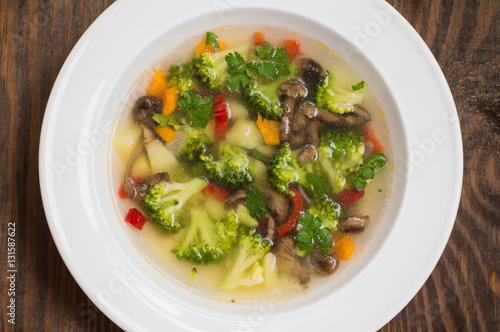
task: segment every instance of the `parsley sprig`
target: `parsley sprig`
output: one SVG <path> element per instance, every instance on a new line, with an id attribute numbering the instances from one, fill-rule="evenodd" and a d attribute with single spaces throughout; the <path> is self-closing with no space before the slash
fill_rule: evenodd
<path id="1" fill-rule="evenodd" d="M 279 75 L 290 75 L 290 69 L 289 64 L 290 60 L 286 53 L 286 49 L 273 47 L 270 43 L 264 42 L 263 46 L 254 46 L 258 57 L 258 60 L 250 62 L 246 62 L 244 58 L 238 52 L 230 53 L 224 57 L 229 68 L 228 86 L 231 91 L 241 90 L 243 88 L 247 86 L 252 79 L 256 79 L 261 76 L 274 81 Z"/>
<path id="2" fill-rule="evenodd" d="M 260 220 L 264 219 L 267 213 L 269 213 L 266 203 L 266 198 L 260 190 L 254 186 L 253 186 L 248 190 L 247 195 L 246 206 L 249 212 L 250 216 L 256 219 Z"/>
<path id="3" fill-rule="evenodd" d="M 377 152 L 370 155 L 364 164 L 360 167 L 356 173 L 356 175 L 352 178 L 351 183 L 352 187 L 358 190 L 362 190 L 366 187 L 367 183 L 373 179 L 376 171 L 386 166 L 388 161 L 385 155 L 381 152 Z"/>
<path id="4" fill-rule="evenodd" d="M 298 249 L 305 252 L 305 255 L 311 255 L 315 247 L 318 247 L 321 251 L 323 255 L 329 255 L 329 249 L 333 246 L 333 241 L 331 237 L 331 229 L 322 226 L 321 219 L 318 217 L 314 217 L 311 213 L 306 211 L 298 217 L 298 227 L 300 228 L 300 232 L 295 237 L 297 243 Z"/>
<path id="5" fill-rule="evenodd" d="M 186 112 L 189 123 L 191 127 L 205 128 L 208 122 L 212 119 L 214 114 L 213 109 L 214 107 L 212 98 L 209 96 L 201 97 L 193 90 L 187 90 L 183 95 L 178 98 L 178 104 L 181 109 Z"/>
<path id="6" fill-rule="evenodd" d="M 206 35 L 206 38 L 205 45 L 211 45 L 214 47 L 214 51 L 220 51 L 220 45 L 218 40 L 218 36 L 215 33 L 208 31 Z"/>

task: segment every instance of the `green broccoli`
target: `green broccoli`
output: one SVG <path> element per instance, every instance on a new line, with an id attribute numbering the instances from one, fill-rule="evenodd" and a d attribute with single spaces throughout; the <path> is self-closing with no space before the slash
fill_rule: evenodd
<path id="1" fill-rule="evenodd" d="M 330 229 L 332 231 L 337 230 L 337 226 L 342 214 L 340 205 L 327 196 L 326 195 L 321 197 L 314 200 L 312 204 L 307 211 L 315 217 L 319 217 L 323 226 Z"/>
<path id="2" fill-rule="evenodd" d="M 196 70 L 193 63 L 189 61 L 189 63 L 180 64 L 173 66 L 171 66 L 169 71 L 168 80 L 170 86 L 177 86 L 179 91 L 179 95 L 183 95 L 185 91 L 192 89 L 197 85 L 196 76 Z"/>
<path id="3" fill-rule="evenodd" d="M 184 204 L 192 197 L 206 187 L 207 182 L 201 179 L 196 178 L 185 183 L 161 182 L 150 188 L 141 201 L 151 221 L 164 227 L 167 231 L 174 232 L 179 231 L 182 226 L 179 220 L 179 215 Z"/>
<path id="4" fill-rule="evenodd" d="M 219 147 L 220 152 L 218 161 L 212 155 L 208 155 L 202 159 L 205 161 L 205 169 L 207 173 L 207 176 L 211 182 L 231 190 L 247 187 L 254 179 L 253 171 L 250 169 L 249 164 L 250 160 L 246 150 L 234 145 L 227 143 L 221 143 Z"/>
<path id="5" fill-rule="evenodd" d="M 231 269 L 227 274 L 220 287 L 222 290 L 233 290 L 239 286 L 249 287 L 264 283 L 264 269 L 261 264 L 261 261 L 266 254 L 270 251 L 271 247 L 270 243 L 266 240 L 253 228 L 242 227 L 238 239 L 237 251 L 236 256 L 231 265 Z"/>
<path id="6" fill-rule="evenodd" d="M 260 76 L 256 81 L 251 81 L 243 91 L 243 96 L 250 109 L 255 112 L 260 114 L 264 118 L 272 120 L 280 120 L 286 108 L 281 104 L 278 92 L 279 87 L 286 81 L 295 76 L 297 72 L 297 67 L 291 63 L 290 68 L 291 74 L 286 76 L 281 75 L 275 80 L 270 80 Z"/>
<path id="7" fill-rule="evenodd" d="M 297 157 L 297 153 L 292 150 L 288 142 L 282 144 L 271 158 L 268 171 L 270 183 L 275 190 L 283 194 L 291 196 L 292 192 L 290 191 L 289 186 L 292 183 L 298 183 L 306 186 L 307 184 L 306 174 L 312 170 L 312 163 L 302 165 L 298 163 Z"/>
<path id="8" fill-rule="evenodd" d="M 340 193 L 346 185 L 346 179 L 350 173 L 356 171 L 363 162 L 363 154 L 365 149 L 364 142 L 364 136 L 358 129 L 348 128 L 330 128 L 329 130 L 322 133 L 320 138 L 321 142 L 318 148 L 318 158 L 317 162 L 328 180 L 334 194 Z"/>
<path id="9" fill-rule="evenodd" d="M 201 130 L 194 129 L 188 126 L 184 126 L 183 131 L 186 136 L 186 139 L 184 144 L 177 154 L 178 158 L 185 160 L 190 161 L 198 160 L 204 156 L 208 153 L 209 149 L 213 143 Z"/>
<path id="10" fill-rule="evenodd" d="M 193 208 L 191 212 L 190 224 L 185 237 L 181 243 L 171 251 L 180 259 L 184 259 L 197 264 L 206 264 L 218 262 L 224 258 L 226 254 L 237 239 L 238 223 L 238 218 L 233 210 L 229 211 L 228 215 L 226 220 L 219 220 L 214 223 L 210 218 L 206 210 L 201 211 Z"/>
<path id="11" fill-rule="evenodd" d="M 338 86 L 328 70 L 324 70 L 321 75 L 320 81 L 317 88 L 315 96 L 316 105 L 331 112 L 341 114 L 353 111 L 353 106 L 362 102 L 364 97 L 364 90 L 349 91 L 345 90 Z"/>
<path id="12" fill-rule="evenodd" d="M 201 82 L 205 84 L 209 89 L 222 90 L 227 84 L 227 80 L 229 76 L 228 67 L 225 58 L 231 51 L 224 51 L 212 53 L 205 52 L 193 59 L 194 68 L 196 69 L 196 75 Z M 243 45 L 243 46 L 236 48 L 236 52 L 242 55 L 242 56 L 247 59 L 250 53 L 250 48 L 248 44 Z"/>

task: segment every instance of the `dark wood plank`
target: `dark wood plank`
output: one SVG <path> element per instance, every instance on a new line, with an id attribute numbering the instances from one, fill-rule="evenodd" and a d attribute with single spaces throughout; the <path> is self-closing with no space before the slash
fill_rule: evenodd
<path id="1" fill-rule="evenodd" d="M 416 297 L 381 331 L 498 331 L 500 326 L 499 310 L 500 226 L 500 2 L 496 0 L 433 1 L 429 0 L 389 0 L 391 4 L 413 25 L 431 49 L 445 73 L 456 101 L 461 123 L 465 157 L 464 176 L 461 204 L 451 238 L 435 270 Z M 112 331 L 120 329 L 98 310 L 81 290 L 63 263 L 48 231 L 38 187 L 38 143 L 43 113 L 54 81 L 65 59 L 78 39 L 97 16 L 111 4 L 112 0 L 65 1 L 61 0 L 0 0 L 0 108 L 2 116 L 0 123 L 0 143 L 4 150 L 0 155 L 0 211 L 2 239 L 6 239 L 8 222 L 16 222 L 16 231 L 18 278 L 16 284 L 16 330 L 23 331 L 57 330 Z M 7 307 L 8 280 L 1 277 L 1 306 Z M 2 330 L 12 330 L 13 326 L 7 322 L 8 316 L 2 315 Z M 1 271 L 7 270 L 7 256 L 0 255 Z"/>

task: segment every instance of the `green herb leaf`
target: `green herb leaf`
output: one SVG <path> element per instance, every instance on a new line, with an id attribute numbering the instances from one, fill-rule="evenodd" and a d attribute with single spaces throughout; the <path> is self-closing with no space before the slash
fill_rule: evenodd
<path id="1" fill-rule="evenodd" d="M 207 45 L 211 45 L 214 47 L 214 51 L 219 51 L 220 49 L 219 41 L 218 40 L 218 36 L 214 33 L 209 31 L 206 35 L 206 40 L 205 44 Z"/>
<path id="2" fill-rule="evenodd" d="M 246 206 L 249 212 L 250 216 L 256 219 L 260 220 L 264 219 L 267 213 L 269 213 L 266 203 L 266 198 L 259 189 L 253 186 L 248 190 L 247 195 Z"/>
<path id="3" fill-rule="evenodd" d="M 262 46 L 255 46 L 255 49 L 260 60 L 271 58 L 274 55 L 275 49 L 269 42 L 264 42 Z"/>
<path id="4" fill-rule="evenodd" d="M 169 118 L 162 115 L 158 113 L 155 113 L 152 117 L 153 120 L 161 126 L 163 127 L 168 125 L 170 120 Z"/>
<path id="5" fill-rule="evenodd" d="M 278 72 L 275 66 L 272 62 L 268 61 L 264 62 L 262 62 L 259 67 L 259 74 L 266 77 L 267 78 L 273 80 L 277 77 L 278 73 Z"/>
<path id="6" fill-rule="evenodd" d="M 183 111 L 179 110 L 175 112 L 166 117 L 158 113 L 155 113 L 152 117 L 153 120 L 161 126 L 163 127 L 168 125 L 174 127 L 176 130 L 187 123 L 187 117 L 186 115 Z"/>
<path id="7" fill-rule="evenodd" d="M 386 166 L 388 161 L 385 155 L 381 152 L 377 152 L 370 155 L 367 159 L 365 163 L 359 168 L 357 172 L 351 180 L 351 186 L 357 190 L 361 190 L 365 188 L 368 182 L 374 178 L 376 171 Z"/>
<path id="8" fill-rule="evenodd" d="M 352 91 L 356 91 L 364 88 L 365 82 L 366 81 L 361 81 L 357 83 L 358 84 L 352 85 Z"/>
<path id="9" fill-rule="evenodd" d="M 300 231 L 295 237 L 298 249 L 305 252 L 305 255 L 311 255 L 315 247 L 318 247 L 324 255 L 328 255 L 329 251 L 333 244 L 333 242 L 330 229 L 322 226 L 321 220 L 319 217 L 315 217 L 310 213 L 306 211 L 299 216 L 298 221 L 298 227 Z"/>
<path id="10" fill-rule="evenodd" d="M 189 90 L 184 93 L 184 95 L 178 98 L 178 104 L 181 109 L 185 111 L 189 120 L 191 127 L 205 128 L 207 124 L 213 117 L 213 101 L 211 97 L 207 96 L 201 97 L 193 90 Z"/>
<path id="11" fill-rule="evenodd" d="M 245 61 L 243 57 L 237 52 L 233 52 L 235 53 L 230 53 L 226 55 L 225 60 L 229 68 L 233 69 L 237 69 L 244 65 L 245 65 Z"/>
<path id="12" fill-rule="evenodd" d="M 308 186 L 314 197 L 321 197 L 328 194 L 330 190 L 329 184 L 325 177 L 321 175 L 313 173 L 307 173 L 306 175 L 306 179 Z"/>

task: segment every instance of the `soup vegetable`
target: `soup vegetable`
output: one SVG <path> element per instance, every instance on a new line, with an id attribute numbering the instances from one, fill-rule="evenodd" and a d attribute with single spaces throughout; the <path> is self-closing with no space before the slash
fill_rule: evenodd
<path id="1" fill-rule="evenodd" d="M 285 276 L 305 285 L 313 278 L 332 274 L 343 261 L 349 260 L 355 248 L 354 235 L 363 231 L 370 219 L 368 215 L 357 215 L 358 205 L 366 204 L 365 188 L 388 162 L 379 135 L 370 124 L 372 115 L 362 106 L 366 89 L 364 80 L 347 87 L 340 86 L 334 71 L 322 68 L 321 60 L 303 56 L 299 41 L 288 39 L 274 45 L 266 41 L 263 32 L 255 32 L 253 42 L 238 46 L 227 44 L 213 32 L 207 32 L 205 39 L 194 51 L 192 60 L 175 64 L 167 71 L 156 70 L 145 95 L 137 99 L 131 113 L 136 131 L 140 130 L 125 168 L 119 196 L 133 205 L 124 219 L 139 230 L 148 222 L 163 230 L 164 237 L 173 242 L 172 249 L 164 254 L 175 256 L 178 265 L 194 277 L 197 269 L 206 265 L 223 271 L 219 289 L 230 291 L 243 287 L 254 287 Z M 149 170 L 146 177 L 134 178 L 133 169 L 141 163 Z"/>

